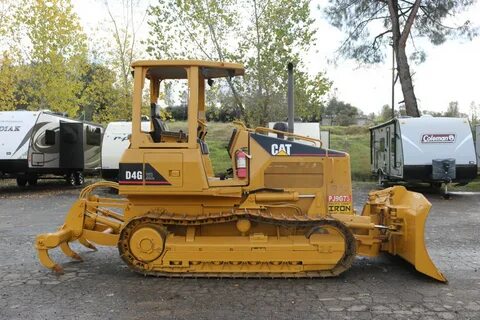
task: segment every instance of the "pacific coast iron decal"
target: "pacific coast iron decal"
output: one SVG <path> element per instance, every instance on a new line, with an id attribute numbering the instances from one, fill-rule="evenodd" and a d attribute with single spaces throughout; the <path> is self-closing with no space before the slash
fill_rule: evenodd
<path id="1" fill-rule="evenodd" d="M 270 154 L 274 156 L 304 156 L 337 157 L 344 157 L 347 155 L 345 153 L 338 151 L 324 149 L 313 146 L 300 143 L 294 141 L 290 141 L 260 134 L 253 133 L 255 134 L 251 134 L 251 138 L 255 141 L 266 151 Z"/>
<path id="2" fill-rule="evenodd" d="M 454 143 L 456 140 L 456 135 L 454 134 L 423 134 L 421 138 L 421 143 Z"/>
<path id="3" fill-rule="evenodd" d="M 329 195 L 328 198 L 328 212 L 348 212 L 352 211 L 352 199 L 351 195 Z"/>
<path id="4" fill-rule="evenodd" d="M 145 164 L 145 169 L 143 163 L 119 163 L 119 184 L 122 185 L 171 185 L 158 171 L 149 164 Z"/>

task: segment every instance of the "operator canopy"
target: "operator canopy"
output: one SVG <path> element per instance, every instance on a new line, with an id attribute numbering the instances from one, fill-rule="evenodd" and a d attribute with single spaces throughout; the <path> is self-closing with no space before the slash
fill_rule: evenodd
<path id="1" fill-rule="evenodd" d="M 148 68 L 146 76 L 149 80 L 150 78 L 163 79 L 188 79 L 186 68 L 190 67 L 200 67 L 201 73 L 205 79 L 209 79 L 227 77 L 232 77 L 244 75 L 244 68 L 241 64 L 222 62 L 217 62 L 197 60 L 141 60 L 132 63 L 132 68 L 139 67 L 144 67 Z"/>

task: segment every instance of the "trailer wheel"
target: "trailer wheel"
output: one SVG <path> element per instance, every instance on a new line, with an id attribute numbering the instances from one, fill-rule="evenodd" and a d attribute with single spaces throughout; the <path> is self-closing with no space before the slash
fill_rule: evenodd
<path id="1" fill-rule="evenodd" d="M 25 187 L 27 183 L 28 180 L 27 179 L 25 176 L 17 176 L 16 180 L 17 184 L 17 186 L 21 187 Z"/>
<path id="2" fill-rule="evenodd" d="M 82 172 L 75 172 L 75 185 L 83 185 L 85 180 Z"/>
<path id="3" fill-rule="evenodd" d="M 38 179 L 38 177 L 36 176 L 31 176 L 29 177 L 28 178 L 28 183 L 30 186 L 34 186 L 37 185 Z"/>
<path id="4" fill-rule="evenodd" d="M 66 180 L 67 184 L 71 186 L 75 186 L 76 184 L 75 173 L 71 172 L 66 175 Z"/>
<path id="5" fill-rule="evenodd" d="M 442 182 L 431 182 L 430 185 L 432 189 L 440 189 L 442 186 Z"/>

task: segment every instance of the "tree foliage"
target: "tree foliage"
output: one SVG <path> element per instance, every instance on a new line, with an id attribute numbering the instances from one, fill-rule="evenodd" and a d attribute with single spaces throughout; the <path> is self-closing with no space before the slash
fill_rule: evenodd
<path id="1" fill-rule="evenodd" d="M 331 0 L 325 11 L 332 25 L 346 32 L 348 36 L 339 49 L 340 53 L 349 58 L 353 58 L 365 63 L 378 63 L 384 61 L 387 48 L 392 44 L 395 53 L 397 68 L 405 103 L 407 114 L 411 116 L 419 116 L 419 113 L 410 70 L 409 61 L 422 62 L 426 56 L 425 52 L 413 44 L 414 39 L 420 37 L 425 38 L 435 45 L 439 45 L 452 38 L 465 37 L 470 39 L 476 35 L 476 30 L 468 20 L 458 26 L 452 26 L 446 25 L 446 21 L 464 10 L 473 4 L 475 0 Z M 406 48 L 408 40 L 412 43 L 410 59 L 407 57 Z"/>
<path id="2" fill-rule="evenodd" d="M 0 110 L 26 109 L 30 110 L 49 109 L 53 111 L 67 112 L 71 117 L 79 117 L 83 119 L 104 122 L 120 119 L 126 119 L 123 105 L 125 94 L 117 73 L 112 70 L 115 66 L 101 64 L 94 54 L 93 58 L 96 62 L 88 62 L 87 40 L 70 0 L 23 0 L 15 2 L 1 2 L 0 15 L 6 18 L 0 27 L 1 45 L 5 50 L 0 58 Z M 3 15 L 6 7 L 9 11 L 9 15 Z"/>
<path id="3" fill-rule="evenodd" d="M 107 28 L 111 36 L 111 41 L 112 45 L 106 48 L 109 60 L 108 64 L 116 71 L 119 80 L 118 86 L 122 93 L 122 100 L 117 102 L 122 103 L 122 108 L 118 110 L 124 119 L 131 119 L 131 107 L 133 88 L 133 78 L 131 75 L 131 64 L 137 55 L 138 37 L 138 31 L 145 19 L 147 12 L 139 14 L 136 11 L 142 2 L 142 0 L 124 0 L 120 2 L 114 1 L 104 0 L 104 4 L 108 15 L 108 21 Z M 122 14 L 116 14 L 111 10 L 110 3 L 119 6 L 121 10 L 118 11 Z"/>
<path id="4" fill-rule="evenodd" d="M 4 59 L 0 78 L 10 78 L 11 82 L 8 90 L 13 91 L 15 98 L 15 107 L 10 104 L 10 108 L 23 108 L 32 110 L 45 109 L 66 112 L 73 116 L 79 109 L 79 98 L 78 93 L 81 87 L 81 80 L 86 60 L 87 45 L 85 36 L 80 26 L 78 17 L 74 12 L 70 1 L 66 0 L 37 1 L 29 0 L 24 0 L 18 2 L 10 19 L 9 36 L 17 42 L 11 50 L 16 56 L 16 61 L 11 61 Z M 8 72 L 15 73 L 9 77 Z"/>
<path id="5" fill-rule="evenodd" d="M 235 61 L 243 63 L 246 67 L 245 81 L 231 80 L 227 84 L 232 90 L 232 101 L 237 109 L 236 113 L 243 116 L 246 121 L 252 124 L 263 124 L 271 120 L 282 120 L 286 115 L 286 82 L 287 76 L 286 67 L 288 62 L 295 63 L 297 83 L 295 94 L 298 103 L 303 103 L 297 109 L 303 118 L 317 118 L 323 103 L 323 95 L 331 85 L 323 73 L 312 77 L 307 73 L 300 54 L 309 50 L 314 42 L 315 36 L 314 22 L 310 15 L 309 1 L 265 0 L 244 0 L 240 1 L 222 0 L 183 1 L 169 0 L 159 0 L 158 4 L 150 8 L 148 22 L 152 30 L 148 42 L 148 51 L 157 58 L 180 58 Z"/>
<path id="6" fill-rule="evenodd" d="M 16 104 L 15 89 L 15 85 L 17 81 L 17 75 L 15 71 L 15 67 L 13 66 L 12 61 L 7 52 L 4 52 L 3 57 L 0 58 L 0 110 L 15 110 Z"/>
<path id="7" fill-rule="evenodd" d="M 358 109 L 349 103 L 344 102 L 337 99 L 337 98 L 333 97 L 329 102 L 325 110 L 325 115 L 332 117 L 332 124 L 341 126 L 345 126 L 352 125 L 356 123 L 356 118 L 360 113 L 359 109 Z"/>
<path id="8" fill-rule="evenodd" d="M 83 87 L 80 93 L 80 113 L 82 117 L 87 120 L 92 120 L 96 122 L 105 123 L 114 120 L 120 120 L 123 113 L 123 91 L 120 87 L 116 86 L 117 77 L 115 72 L 104 65 L 93 63 L 88 65 L 87 69 L 83 76 L 82 81 Z"/>

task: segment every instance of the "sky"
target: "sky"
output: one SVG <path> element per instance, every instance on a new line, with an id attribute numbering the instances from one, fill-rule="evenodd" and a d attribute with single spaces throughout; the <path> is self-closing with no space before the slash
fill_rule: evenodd
<path id="1" fill-rule="evenodd" d="M 439 46 L 434 46 L 425 41 L 416 41 L 427 52 L 427 60 L 419 65 L 411 65 L 413 76 L 416 96 L 421 110 L 440 111 L 445 111 L 450 101 L 458 101 L 461 112 L 470 113 L 470 105 L 473 100 L 480 108 L 480 36 L 471 41 L 463 40 L 455 40 L 447 42 Z M 306 63 L 312 73 L 320 71 L 325 71 L 328 78 L 333 81 L 333 86 L 336 97 L 357 107 L 367 114 L 373 112 L 378 113 L 383 105 L 391 103 L 391 56 L 387 56 L 386 63 L 370 66 L 361 66 L 357 61 L 341 58 L 335 63 L 329 62 L 339 55 L 335 52 L 346 37 L 343 33 L 329 24 L 317 6 L 323 7 L 328 4 L 328 0 L 313 0 L 311 6 L 312 14 L 316 21 L 314 26 L 318 28 L 317 35 L 317 42 L 314 49 L 305 54 Z M 86 32 L 94 36 L 99 35 L 98 27 L 109 18 L 103 0 L 77 0 L 72 2 Z M 469 18 L 473 25 L 480 26 L 480 2 L 478 2 L 466 12 L 458 17 L 459 21 Z M 395 93 L 395 107 L 403 98 L 399 82 L 397 82 Z M 141 16 L 149 3 L 155 3 L 155 0 L 143 0 L 137 10 Z M 139 31 L 139 37 L 144 40 L 148 35 L 148 25 L 144 22 Z M 112 12 L 119 13 L 115 4 L 116 0 L 110 0 Z"/>

